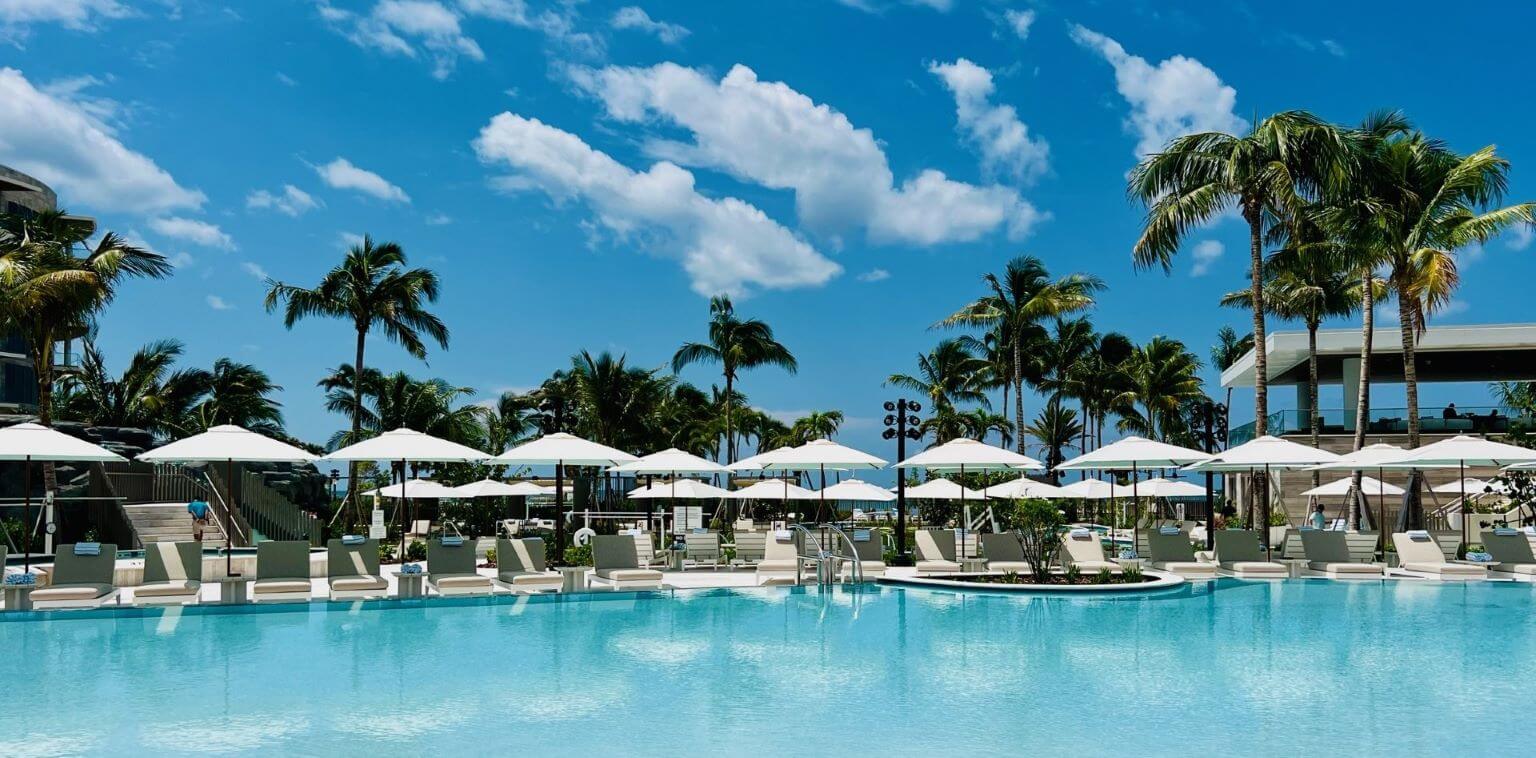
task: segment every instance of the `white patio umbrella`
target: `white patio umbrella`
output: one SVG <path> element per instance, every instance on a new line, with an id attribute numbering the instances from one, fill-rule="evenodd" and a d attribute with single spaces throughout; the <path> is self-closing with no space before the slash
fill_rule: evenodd
<path id="1" fill-rule="evenodd" d="M 668 448 L 610 468 L 612 472 L 640 474 L 670 474 L 670 481 L 674 491 L 673 497 L 681 497 L 695 499 L 709 499 L 721 496 L 715 495 L 692 496 L 675 494 L 675 488 L 678 482 L 678 475 L 684 473 L 727 473 L 730 469 L 720 464 L 675 448 Z M 648 512 L 647 526 L 650 527 L 653 510 Z M 660 496 L 646 495 L 645 499 L 655 499 Z"/>
<path id="2" fill-rule="evenodd" d="M 754 455 L 737 461 L 728 465 L 727 468 L 733 471 L 762 470 L 761 460 L 766 456 L 779 453 L 793 449 L 793 446 L 782 446 L 769 451 L 760 452 Z"/>
<path id="3" fill-rule="evenodd" d="M 1302 495 L 1323 497 L 1346 496 L 1353 490 L 1353 477 L 1345 477 L 1302 492 Z M 1361 490 L 1367 494 L 1374 493 L 1380 496 L 1396 496 L 1404 494 L 1403 488 L 1366 476 L 1361 476 Z"/>
<path id="4" fill-rule="evenodd" d="M 1463 491 L 1478 492 L 1490 491 L 1501 494 L 1506 492 L 1507 488 L 1503 483 L 1484 480 L 1473 477 L 1468 477 L 1455 481 L 1445 483 L 1431 488 L 1432 493 L 1451 494 Z"/>
<path id="5" fill-rule="evenodd" d="M 605 468 L 638 460 L 635 455 L 563 432 L 556 432 L 514 447 L 488 460 L 492 464 L 553 465 L 555 473 L 556 538 L 557 547 L 563 551 L 565 527 L 563 467 L 567 465 L 601 467 Z"/>
<path id="6" fill-rule="evenodd" d="M 1016 479 L 988 487 L 982 491 L 989 497 L 1000 499 L 1018 499 L 1033 498 L 1056 499 L 1074 497 L 1065 493 L 1064 488 L 1022 476 Z"/>
<path id="7" fill-rule="evenodd" d="M 1060 471 L 1105 470 L 1130 470 L 1132 478 L 1132 502 L 1140 502 L 1139 474 L 1141 469 L 1175 468 L 1211 458 L 1209 453 L 1136 436 L 1129 436 L 1064 462 L 1055 468 Z M 1133 545 L 1139 542 L 1139 522 L 1141 515 L 1139 508 L 1133 523 Z"/>
<path id="8" fill-rule="evenodd" d="M 731 497 L 731 492 L 698 480 L 690 479 L 683 479 L 679 481 L 660 482 L 644 487 L 639 487 L 628 492 L 626 497 L 630 499 L 723 499 Z"/>
<path id="9" fill-rule="evenodd" d="M 471 499 L 485 497 L 509 497 L 545 494 L 539 485 L 528 482 L 509 483 L 494 479 L 484 479 L 451 488 L 454 494 L 448 497 Z"/>
<path id="10" fill-rule="evenodd" d="M 463 497 L 455 488 L 449 487 L 438 482 L 426 479 L 415 478 L 402 482 L 366 491 L 360 494 L 377 496 L 394 499 L 439 499 Z"/>
<path id="11" fill-rule="evenodd" d="M 231 501 L 225 504 L 231 515 L 238 510 L 238 504 L 234 502 L 236 486 L 233 467 L 235 462 L 267 462 L 312 463 L 318 457 L 297 447 L 235 425 L 218 425 L 206 431 L 145 452 L 137 456 L 137 460 L 155 463 L 224 462 L 226 483 Z M 224 528 L 226 540 L 226 573 L 232 576 L 232 523 L 225 523 Z"/>
<path id="12" fill-rule="evenodd" d="M 407 462 L 430 463 L 470 463 L 484 461 L 488 456 L 479 450 L 406 428 L 400 428 L 342 448 L 322 456 L 323 459 L 343 462 L 398 461 L 402 464 L 402 478 Z M 399 513 L 408 519 L 413 518 L 411 495 L 406 491 Z M 407 529 L 402 528 L 401 557 L 405 555 L 405 533 Z"/>
<path id="13" fill-rule="evenodd" d="M 827 488 L 825 474 L 827 469 L 845 470 L 877 469 L 886 466 L 886 461 L 877 457 L 826 439 L 818 439 L 793 448 L 781 448 L 759 456 L 755 456 L 757 467 L 766 470 L 799 471 L 819 471 L 821 492 Z M 818 509 L 818 518 L 825 512 L 825 497 L 818 494 L 821 504 Z"/>
<path id="14" fill-rule="evenodd" d="M 1467 465 L 1503 467 L 1536 463 L 1536 450 L 1525 448 L 1466 435 L 1459 435 L 1408 451 L 1397 461 L 1383 464 L 1392 468 L 1454 465 L 1458 467 L 1462 510 L 1462 542 L 1464 546 L 1468 540 L 1468 526 L 1471 520 L 1467 517 L 1466 500 L 1466 487 L 1467 479 L 1465 469 Z"/>
<path id="15" fill-rule="evenodd" d="M 1201 471 L 1254 474 L 1262 470 L 1265 474 L 1265 481 L 1269 482 L 1272 470 L 1304 469 L 1338 461 L 1340 456 L 1336 454 L 1269 435 L 1264 435 L 1186 467 L 1191 471 Z M 1265 547 L 1267 560 L 1272 549 L 1268 536 L 1269 498 L 1266 494 L 1262 509 L 1264 528 L 1257 530 Z"/>
<path id="16" fill-rule="evenodd" d="M 954 481 L 941 477 L 936 477 L 918 485 L 907 488 L 906 493 L 908 498 L 938 500 L 984 500 L 988 497 L 984 491 L 964 487 Z"/>
<path id="17" fill-rule="evenodd" d="M 763 500 L 778 501 L 801 500 L 817 500 L 821 498 L 817 493 L 784 480 L 780 481 L 766 479 L 737 490 L 729 491 L 732 498 L 743 500 Z"/>
<path id="18" fill-rule="evenodd" d="M 919 468 L 944 472 L 956 472 L 962 478 L 968 468 L 973 471 L 1002 470 L 1044 470 L 1044 465 L 1039 461 L 1024 455 L 967 438 L 958 438 L 924 451 L 897 464 L 897 468 Z M 962 498 L 962 508 L 967 507 L 964 500 L 969 498 Z M 978 499 L 986 500 L 983 492 Z"/>
<path id="19" fill-rule="evenodd" d="M 1077 499 L 1098 500 L 1114 499 L 1114 488 L 1112 484 L 1096 479 L 1084 479 L 1059 488 L 1064 497 Z"/>
<path id="20" fill-rule="evenodd" d="M 829 500 L 861 502 L 889 502 L 897 499 L 896 494 L 889 490 L 856 478 L 851 478 L 824 488 L 817 494 L 823 498 Z"/>
<path id="21" fill-rule="evenodd" d="M 1180 498 L 1200 497 L 1206 495 L 1209 491 L 1204 487 L 1187 481 L 1175 480 L 1159 477 L 1140 482 L 1140 490 L 1145 497 Z"/>
<path id="22" fill-rule="evenodd" d="M 89 442 L 32 422 L 25 422 L 0 429 L 0 460 L 17 461 L 23 463 L 24 497 L 24 532 L 23 537 L 24 569 L 30 572 L 31 538 L 32 533 L 31 514 L 31 463 L 36 462 L 126 462 L 122 456 Z"/>

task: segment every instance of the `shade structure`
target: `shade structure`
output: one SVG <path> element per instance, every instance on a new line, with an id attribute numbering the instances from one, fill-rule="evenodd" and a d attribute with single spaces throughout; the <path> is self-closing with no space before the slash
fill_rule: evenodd
<path id="1" fill-rule="evenodd" d="M 1306 496 L 1333 497 L 1347 496 L 1353 488 L 1353 477 L 1346 477 L 1312 488 L 1301 493 Z M 1396 496 L 1404 494 L 1403 488 L 1379 480 L 1368 476 L 1361 476 L 1361 490 L 1365 495 L 1387 496 Z"/>
<path id="2" fill-rule="evenodd" d="M 1204 472 L 1247 473 L 1269 469 L 1274 470 L 1306 468 L 1338 461 L 1338 454 L 1272 436 L 1267 434 L 1187 466 L 1187 470 Z"/>
<path id="3" fill-rule="evenodd" d="M 782 446 L 772 450 L 761 452 L 735 462 L 728 465 L 727 468 L 733 471 L 760 470 L 763 468 L 761 462 L 768 456 L 793 449 L 793 446 Z"/>
<path id="4" fill-rule="evenodd" d="M 1044 470 L 1044 465 L 1037 460 L 1024 455 L 967 438 L 959 438 L 929 449 L 898 463 L 896 468 L 920 468 L 941 471 L 959 471 L 967 469 L 977 471 L 1009 469 L 1030 470 Z"/>
<path id="5" fill-rule="evenodd" d="M 1468 489 L 1465 468 L 1470 465 L 1504 467 L 1536 464 L 1536 450 L 1525 448 L 1467 435 L 1460 435 L 1407 451 L 1399 461 L 1386 463 L 1385 467 L 1394 468 L 1455 465 L 1459 470 L 1458 492 L 1465 503 Z M 1470 522 L 1463 509 L 1462 519 L 1462 540 L 1464 545 L 1468 540 L 1468 529 Z"/>
<path id="6" fill-rule="evenodd" d="M 456 489 L 428 479 L 413 478 L 402 483 L 398 483 L 366 491 L 360 494 L 367 495 L 374 495 L 394 499 L 405 499 L 409 498 L 424 499 L 438 499 L 464 497 Z"/>
<path id="7" fill-rule="evenodd" d="M 985 492 L 964 487 L 953 481 L 942 477 L 938 477 L 906 489 L 906 494 L 908 498 L 938 500 L 965 500 L 978 501 L 985 500 L 987 496 Z"/>
<path id="8" fill-rule="evenodd" d="M 818 508 L 817 521 L 825 515 L 827 498 L 820 493 L 827 489 L 826 474 L 827 469 L 844 470 L 877 469 L 886 466 L 886 461 L 877 457 L 826 439 L 817 439 L 795 447 L 778 449 L 755 457 L 758 468 L 765 470 L 804 471 L 818 471 L 820 476 L 820 489 L 817 494 L 821 504 Z"/>
<path id="9" fill-rule="evenodd" d="M 621 473 L 646 474 L 696 473 L 723 473 L 730 470 L 725 466 L 675 448 L 669 448 L 611 467 L 610 471 Z"/>
<path id="10" fill-rule="evenodd" d="M 563 432 L 556 432 L 514 447 L 488 460 L 492 464 L 551 465 L 555 467 L 556 545 L 560 550 L 564 549 L 565 530 L 564 497 L 564 466 L 595 466 L 605 468 L 638 460 L 635 455 Z"/>
<path id="11" fill-rule="evenodd" d="M 1019 478 L 988 487 L 982 490 L 988 497 L 1002 499 L 1053 498 L 1068 498 L 1073 496 L 1066 494 L 1063 488 L 1047 483 L 1024 477 Z"/>
<path id="12" fill-rule="evenodd" d="M 736 499 L 781 501 L 790 500 L 819 500 L 821 496 L 817 493 L 784 480 L 763 480 L 741 489 L 730 491 L 730 496 Z"/>
<path id="13" fill-rule="evenodd" d="M 205 432 L 173 442 L 138 455 L 136 460 L 159 463 L 215 461 L 269 462 L 310 463 L 319 457 L 300 448 L 235 425 L 218 425 Z"/>
<path id="14" fill-rule="evenodd" d="M 555 490 L 553 486 L 540 485 L 535 482 L 525 480 L 514 482 L 509 485 L 508 495 L 525 497 L 551 495 L 555 495 Z"/>
<path id="15" fill-rule="evenodd" d="M 127 460 L 119 455 L 87 441 L 79 439 L 36 423 L 25 422 L 0 429 L 0 460 L 19 461 L 23 463 L 24 513 L 23 549 L 24 553 L 24 570 L 30 571 L 32 525 L 31 512 L 31 463 L 51 461 L 90 462 L 121 462 Z"/>
<path id="16" fill-rule="evenodd" d="M 545 494 L 540 486 L 529 482 L 509 483 L 494 479 L 484 479 L 451 488 L 454 494 L 449 497 L 471 499 L 475 498 L 508 496 L 509 497 Z"/>
<path id="17" fill-rule="evenodd" d="M 1388 463 L 1400 460 L 1407 452 L 1401 447 L 1384 443 L 1377 443 L 1339 456 L 1337 460 L 1308 468 L 1307 470 L 1328 471 L 1363 471 L 1376 470 L 1379 479 L 1384 479 Z M 1386 507 L 1385 494 L 1378 494 L 1377 521 L 1386 522 Z M 1379 549 L 1385 550 L 1387 530 L 1383 527 L 1378 529 L 1381 535 Z M 1443 468 L 1446 466 L 1434 466 L 1426 465 L 1422 468 Z M 1400 487 L 1398 494 L 1402 494 Z"/>
<path id="18" fill-rule="evenodd" d="M 670 498 L 687 499 L 722 499 L 731 497 L 730 491 L 693 479 L 683 479 L 667 482 L 660 482 L 644 487 L 640 487 L 630 491 L 626 496 L 630 499 L 666 499 Z"/>
<path id="19" fill-rule="evenodd" d="M 1141 497 L 1181 498 L 1202 497 L 1208 493 L 1206 488 L 1188 481 L 1174 480 L 1159 477 L 1140 482 L 1139 491 Z"/>
<path id="20" fill-rule="evenodd" d="M 1064 497 L 1080 499 L 1097 500 L 1105 500 L 1115 497 L 1114 487 L 1110 483 L 1096 479 L 1086 479 L 1060 487 Z"/>
<path id="21" fill-rule="evenodd" d="M 1501 494 L 1507 492 L 1506 486 L 1500 482 L 1484 480 L 1472 477 L 1468 477 L 1446 483 L 1430 488 L 1433 493 L 1459 493 L 1464 491 L 1473 494 L 1478 494 L 1490 491 Z"/>
<path id="22" fill-rule="evenodd" d="M 856 478 L 852 478 L 824 488 L 818 492 L 819 496 L 828 500 L 866 502 L 889 502 L 897 499 L 896 494 L 889 490 Z"/>
<path id="23" fill-rule="evenodd" d="M 1180 467 L 1210 458 L 1211 454 L 1154 440 L 1133 436 L 1127 437 L 1066 461 L 1056 467 L 1057 470 L 1094 470 L 1149 469 Z"/>

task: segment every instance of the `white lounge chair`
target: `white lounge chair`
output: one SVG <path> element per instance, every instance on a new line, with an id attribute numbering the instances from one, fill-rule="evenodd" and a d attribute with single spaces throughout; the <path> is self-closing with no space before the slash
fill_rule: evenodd
<path id="1" fill-rule="evenodd" d="M 1101 539 L 1098 534 L 1088 529 L 1072 529 L 1063 536 L 1060 548 L 1060 562 L 1065 566 L 1074 566 L 1084 575 L 1095 574 L 1107 570 L 1113 573 L 1122 573 L 1121 567 L 1105 556 Z"/>
<path id="2" fill-rule="evenodd" d="M 721 556 L 720 535 L 716 532 L 709 532 L 699 533 L 689 532 L 684 534 L 685 546 L 684 557 L 685 561 L 684 567 L 700 567 L 719 568 Z"/>
<path id="3" fill-rule="evenodd" d="M 1217 574 L 1217 564 L 1197 560 L 1192 545 L 1187 534 L 1176 529 L 1166 532 L 1161 529 L 1153 529 L 1145 532 L 1150 564 L 1152 568 L 1176 574 L 1188 578 L 1214 578 Z"/>
<path id="4" fill-rule="evenodd" d="M 490 577 L 478 574 L 475 541 L 466 539 L 456 540 L 450 536 L 428 540 L 427 573 L 426 584 L 442 596 L 494 595 L 495 586 Z"/>
<path id="5" fill-rule="evenodd" d="M 640 567 L 632 537 L 623 535 L 594 535 L 591 540 L 594 570 L 592 580 L 606 584 L 615 590 L 630 589 L 659 589 L 663 587 L 663 575 L 661 571 Z"/>
<path id="6" fill-rule="evenodd" d="M 1023 546 L 1018 535 L 1013 532 L 980 534 L 980 538 L 983 554 L 987 561 L 988 572 L 1026 574 L 1032 573 L 1032 569 L 1025 556 Z"/>
<path id="7" fill-rule="evenodd" d="M 765 556 L 766 543 L 770 536 L 767 532 L 757 531 L 738 531 L 735 535 L 735 557 L 730 561 L 731 568 L 754 568 Z"/>
<path id="8" fill-rule="evenodd" d="M 793 539 L 781 532 L 769 533 L 765 542 L 763 558 L 755 566 L 756 577 L 759 584 L 776 583 L 782 582 L 787 576 L 790 583 L 798 583 L 801 564 L 799 552 Z"/>
<path id="9" fill-rule="evenodd" d="M 370 538 L 352 542 L 334 537 L 327 542 L 327 577 L 329 589 L 329 597 L 333 600 L 346 600 L 372 597 L 379 598 L 388 597 L 388 583 L 380 571 L 378 541 Z"/>
<path id="10" fill-rule="evenodd" d="M 1529 580 L 1536 579 L 1536 556 L 1526 535 L 1514 529 L 1497 529 L 1483 532 L 1481 539 L 1484 548 L 1498 564 L 1489 568 L 1491 572 L 1512 578 L 1517 577 Z"/>
<path id="11" fill-rule="evenodd" d="M 194 605 L 199 603 L 203 557 L 201 542 L 153 542 L 145 544 L 145 561 L 143 583 L 133 590 L 131 602 L 133 606 L 168 605 Z"/>
<path id="12" fill-rule="evenodd" d="M 1391 538 L 1399 560 L 1399 567 L 1390 573 L 1412 576 L 1427 576 L 1445 579 L 1467 580 L 1486 579 L 1488 571 L 1486 567 L 1467 563 L 1452 562 L 1447 560 L 1441 546 L 1427 531 L 1415 531 L 1394 533 Z"/>
<path id="13" fill-rule="evenodd" d="M 76 543 L 59 546 L 48 585 L 31 591 L 30 598 L 34 609 L 72 609 L 95 608 L 117 599 L 118 592 L 114 580 L 117 545 L 108 543 Z"/>
<path id="14" fill-rule="evenodd" d="M 860 571 L 864 580 L 868 580 L 884 575 L 887 567 L 884 561 L 884 549 L 880 532 L 869 529 L 853 529 L 846 532 L 853 546 L 852 553 L 858 557 Z M 838 553 L 846 558 L 841 562 L 840 575 L 844 582 L 853 580 L 854 563 L 849 559 L 849 543 L 839 540 Z"/>
<path id="15" fill-rule="evenodd" d="M 956 553 L 955 530 L 930 530 L 920 529 L 915 532 L 915 546 L 917 554 L 916 574 L 959 573 L 962 565 L 955 560 Z"/>
<path id="16" fill-rule="evenodd" d="M 251 602 L 278 602 L 309 601 L 312 596 L 311 572 L 309 554 L 309 545 L 307 541 L 296 540 L 292 541 L 266 541 L 257 544 L 257 578 L 251 585 Z"/>
<path id="17" fill-rule="evenodd" d="M 1238 578 L 1285 578 L 1289 576 L 1289 568 L 1283 564 L 1267 560 L 1265 553 L 1259 542 L 1258 533 L 1250 530 L 1218 530 L 1214 535 L 1216 560 L 1220 567 Z"/>
<path id="18" fill-rule="evenodd" d="M 497 584 L 516 593 L 547 592 L 558 591 L 562 585 L 562 575 L 546 569 L 546 547 L 543 539 L 534 537 L 514 540 L 497 539 Z"/>
<path id="19" fill-rule="evenodd" d="M 1307 569 L 1320 572 L 1331 578 L 1337 579 L 1354 578 L 1380 578 L 1384 571 L 1380 564 L 1353 561 L 1345 532 L 1310 529 L 1303 528 L 1299 533 L 1301 550 L 1308 562 Z"/>

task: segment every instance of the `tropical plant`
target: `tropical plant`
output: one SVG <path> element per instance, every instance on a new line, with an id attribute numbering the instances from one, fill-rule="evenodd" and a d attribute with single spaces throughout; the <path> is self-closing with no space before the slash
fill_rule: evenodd
<path id="1" fill-rule="evenodd" d="M 1286 111 L 1267 117 L 1242 136 L 1216 132 L 1197 133 L 1174 139 L 1163 152 L 1148 156 L 1130 172 L 1128 192 L 1149 208 L 1142 232 L 1132 251 L 1137 266 L 1159 265 L 1166 270 L 1188 235 L 1234 206 L 1249 227 L 1250 251 L 1250 290 L 1255 343 L 1264 344 L 1266 331 L 1263 277 L 1263 243 L 1267 225 L 1319 196 L 1329 186 L 1338 181 L 1346 165 L 1345 135 L 1341 130 L 1304 111 Z M 1267 433 L 1267 359 L 1262 349 L 1255 353 L 1255 425 L 1258 436 Z"/>
<path id="2" fill-rule="evenodd" d="M 1055 467 L 1066 460 L 1065 450 L 1077 447 L 1073 444 L 1083 432 L 1083 426 L 1079 420 L 1077 411 L 1063 406 L 1061 398 L 1053 397 L 1047 401 L 1035 420 L 1026 430 L 1031 435 L 1038 441 L 1053 484 L 1059 483 L 1059 473 Z"/>
<path id="3" fill-rule="evenodd" d="M 1254 344 L 1252 332 L 1239 338 L 1235 329 L 1229 326 L 1222 326 L 1217 333 L 1217 343 L 1210 349 L 1210 355 L 1213 366 L 1219 372 L 1224 372 L 1245 354 L 1253 349 Z M 1227 387 L 1226 405 L 1230 408 L 1232 388 Z"/>
<path id="4" fill-rule="evenodd" d="M 417 359 L 426 357 L 425 337 L 446 350 L 450 332 L 438 317 L 426 309 L 426 304 L 437 301 L 440 289 L 437 274 L 426 268 L 407 268 L 406 252 L 395 242 L 374 243 L 366 234 L 362 241 L 349 249 L 342 263 L 328 271 L 314 288 L 305 288 L 270 279 L 264 305 L 270 313 L 283 305 L 285 326 L 290 329 L 301 319 L 321 316 L 349 320 L 356 332 L 355 346 L 351 438 L 360 438 L 365 424 L 362 415 L 364 384 L 368 376 L 364 361 L 367 335 L 376 329 Z M 357 463 L 349 464 L 349 495 L 357 492 Z"/>
<path id="5" fill-rule="evenodd" d="M 81 421 L 97 426 L 112 426 L 144 429 L 165 437 L 178 437 L 184 434 L 190 413 L 208 386 L 208 372 L 197 369 L 176 369 L 174 365 L 183 352 L 183 344 L 174 340 L 160 340 L 141 347 L 131 358 L 121 373 L 114 375 L 108 370 L 104 356 L 92 339 L 83 341 L 81 363 L 77 370 L 65 375 L 60 382 L 60 391 L 54 405 L 61 418 Z"/>
<path id="6" fill-rule="evenodd" d="M 1024 428 L 1023 386 L 1025 382 L 1025 346 L 1029 340 L 1040 338 L 1040 321 L 1082 311 L 1093 307 L 1095 294 L 1105 288 L 1102 279 L 1078 272 L 1051 282 L 1044 263 L 1032 256 L 1021 256 L 1010 260 L 1001 276 L 991 273 L 984 275 L 983 280 L 988 292 L 936 324 L 942 327 L 968 326 L 996 329 L 1011 353 L 1012 382 L 1015 402 L 1014 413 L 1015 428 Z M 1025 447 L 1022 433 L 1017 440 L 1020 453 Z"/>
<path id="7" fill-rule="evenodd" d="M 989 407 L 989 402 L 979 384 L 987 367 L 986 362 L 973 354 L 967 344 L 960 340 L 946 339 L 940 341 L 931 352 L 917 355 L 917 372 L 913 374 L 893 374 L 886 380 L 885 385 L 924 393 L 934 414 L 944 411 L 953 411 L 958 403 L 973 403 Z"/>
<path id="8" fill-rule="evenodd" d="M 833 410 L 831 411 L 813 411 L 795 421 L 790 428 L 798 442 L 795 444 L 802 444 L 819 439 L 829 439 L 835 436 L 844 421 L 844 415 L 841 411 Z"/>
<path id="9" fill-rule="evenodd" d="M 1144 434 L 1150 438 L 1167 437 L 1183 433 L 1185 425 L 1184 405 L 1191 400 L 1203 400 L 1205 396 L 1198 374 L 1201 365 L 1199 359 L 1178 340 L 1158 336 L 1136 349 L 1120 367 L 1126 386 L 1114 402 L 1121 419 L 1120 429 Z"/>
<path id="10" fill-rule="evenodd" d="M 739 371 L 766 366 L 775 366 L 794 374 L 799 367 L 792 353 L 774 338 L 773 329 L 760 319 L 742 319 L 736 316 L 730 297 L 722 295 L 711 298 L 708 342 L 685 343 L 673 356 L 672 367 L 675 374 L 693 363 L 717 363 L 721 365 L 725 386 L 725 441 L 727 458 L 735 460 L 736 449 L 732 434 L 733 393 Z"/>
<path id="11" fill-rule="evenodd" d="M 1079 400 L 1083 408 L 1085 434 L 1096 446 L 1103 443 L 1103 429 L 1110 413 L 1116 412 L 1116 399 L 1125 391 L 1126 377 L 1121 368 L 1135 350 L 1134 344 L 1124 335 L 1112 332 L 1093 335 L 1091 348 L 1069 369 L 1067 380 L 1067 394 Z"/>
<path id="12" fill-rule="evenodd" d="M 283 418 L 280 403 L 270 396 L 283 390 L 266 373 L 252 365 L 234 361 L 228 358 L 220 358 L 215 361 L 212 371 L 206 373 L 205 396 L 191 410 L 186 432 L 199 433 L 217 425 L 230 424 L 272 436 L 283 435 Z"/>

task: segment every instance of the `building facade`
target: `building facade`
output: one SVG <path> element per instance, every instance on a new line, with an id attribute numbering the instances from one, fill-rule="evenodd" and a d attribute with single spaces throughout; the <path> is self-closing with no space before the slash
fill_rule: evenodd
<path id="1" fill-rule="evenodd" d="M 0 414 L 35 413 L 37 401 L 36 375 L 29 356 L 26 341 L 19 334 L 0 334 Z M 0 214 L 28 216 L 57 208 L 57 198 L 54 190 L 35 178 L 4 165 L 0 165 Z M 68 355 L 67 349 L 61 354 Z"/>

